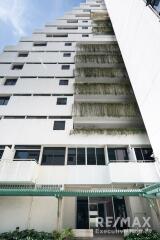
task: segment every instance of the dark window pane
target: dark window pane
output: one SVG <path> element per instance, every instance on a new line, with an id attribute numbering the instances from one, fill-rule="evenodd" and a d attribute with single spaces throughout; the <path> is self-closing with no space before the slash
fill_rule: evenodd
<path id="1" fill-rule="evenodd" d="M 24 53 L 26 52 L 22 53 L 20 53 L 19 52 L 18 57 L 28 57 L 28 52 Z"/>
<path id="2" fill-rule="evenodd" d="M 104 148 L 96 148 L 96 153 L 97 161 L 97 165 L 105 165 L 105 159 Z"/>
<path id="3" fill-rule="evenodd" d="M 136 148 L 134 149 L 135 151 L 137 161 L 138 160 L 143 160 L 143 156 L 142 153 L 141 148 Z"/>
<path id="4" fill-rule="evenodd" d="M 11 97 L 0 97 L 0 105 L 7 105 L 10 98 Z"/>
<path id="5" fill-rule="evenodd" d="M 62 70 L 69 70 L 70 69 L 70 65 L 63 65 L 61 66 Z"/>
<path id="6" fill-rule="evenodd" d="M 150 156 L 154 153 L 153 152 L 152 148 L 142 148 L 142 151 L 144 160 L 154 160 L 154 158 Z"/>
<path id="7" fill-rule="evenodd" d="M 68 85 L 68 80 L 60 80 L 59 83 L 59 85 Z"/>
<path id="8" fill-rule="evenodd" d="M 40 151 L 26 150 L 16 150 L 16 152 L 14 158 L 15 159 L 22 160 L 20 159 L 25 160 L 29 159 L 33 160 L 36 160 L 38 163 Z"/>
<path id="9" fill-rule="evenodd" d="M 23 68 L 23 64 L 16 64 L 12 66 L 12 70 L 21 70 Z"/>
<path id="10" fill-rule="evenodd" d="M 65 46 L 72 46 L 72 43 L 67 42 L 66 41 Z"/>
<path id="11" fill-rule="evenodd" d="M 108 148 L 108 154 L 109 160 L 116 160 L 115 150 L 112 148 Z"/>
<path id="12" fill-rule="evenodd" d="M 65 121 L 55 121 L 54 124 L 53 130 L 65 130 Z"/>
<path id="13" fill-rule="evenodd" d="M 63 147 L 59 147 L 55 148 L 44 148 L 43 152 L 42 163 L 40 164 L 45 165 L 64 165 L 65 159 L 65 148 Z"/>
<path id="14" fill-rule="evenodd" d="M 77 165 L 85 165 L 85 148 L 77 148 Z"/>
<path id="15" fill-rule="evenodd" d="M 71 53 L 65 53 L 64 52 L 63 57 L 70 57 L 71 55 Z"/>
<path id="16" fill-rule="evenodd" d="M 33 43 L 33 46 L 38 46 L 36 47 L 43 46 L 47 46 L 47 42 L 37 42 Z"/>
<path id="17" fill-rule="evenodd" d="M 6 80 L 4 84 L 5 85 L 15 85 L 17 81 L 17 79 L 6 79 Z"/>
<path id="18" fill-rule="evenodd" d="M 68 148 L 68 153 L 67 164 L 70 165 L 76 165 L 76 148 Z"/>
<path id="19" fill-rule="evenodd" d="M 57 98 L 57 105 L 66 105 L 67 103 L 67 98 Z"/>
<path id="20" fill-rule="evenodd" d="M 95 148 L 87 148 L 87 164 L 90 165 L 96 165 L 96 159 L 95 152 Z"/>
<path id="21" fill-rule="evenodd" d="M 4 150 L 0 150 L 0 158 L 1 160 Z"/>

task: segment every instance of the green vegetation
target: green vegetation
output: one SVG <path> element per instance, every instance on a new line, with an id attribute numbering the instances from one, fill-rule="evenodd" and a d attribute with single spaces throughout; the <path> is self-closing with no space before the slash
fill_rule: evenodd
<path id="1" fill-rule="evenodd" d="M 135 233 L 133 233 L 129 234 L 126 238 L 125 236 L 125 240 L 160 240 L 160 233 L 158 233 L 153 231 L 151 232 Z"/>
<path id="2" fill-rule="evenodd" d="M 76 71 L 76 76 L 81 77 L 128 77 L 128 75 L 125 69 L 126 68 L 77 68 Z"/>
<path id="3" fill-rule="evenodd" d="M 74 85 L 75 89 L 75 94 L 82 94 L 88 95 L 92 94 L 101 95 L 131 95 L 133 92 L 131 86 L 128 84 L 104 84 L 92 83 L 90 84 L 86 83 L 82 83 L 84 84 L 76 84 Z"/>
<path id="4" fill-rule="evenodd" d="M 138 134 L 143 133 L 141 134 L 145 133 L 145 129 L 141 128 L 127 128 L 129 129 L 125 128 L 127 129 L 75 129 L 70 132 L 71 135 L 78 134 L 90 135 L 95 134 L 113 135 L 129 135 Z"/>
<path id="5" fill-rule="evenodd" d="M 140 113 L 137 104 L 133 103 L 92 103 L 75 103 L 74 106 L 74 116 L 79 117 L 105 117 L 103 116 L 112 117 L 135 117 L 140 116 Z"/>
<path id="6" fill-rule="evenodd" d="M 93 63 L 104 64 L 102 63 L 114 64 L 123 63 L 123 62 L 122 58 L 120 54 L 106 54 L 104 53 L 96 55 L 91 54 L 87 54 L 83 53 L 83 54 L 76 55 L 75 60 L 76 63 Z"/>
<path id="7" fill-rule="evenodd" d="M 109 44 L 111 43 L 105 44 L 100 44 L 96 43 L 98 44 L 77 44 L 77 49 L 78 51 L 91 52 L 91 53 L 96 52 L 114 53 L 118 52 L 119 53 L 120 51 L 117 43 L 115 43 Z"/>
<path id="8" fill-rule="evenodd" d="M 36 231 L 32 229 L 33 230 L 26 230 L 20 231 L 19 228 L 16 228 L 16 230 L 12 232 L 8 232 L 0 234 L 0 240 L 72 240 L 74 239 L 74 235 L 72 229 L 65 229 L 60 232 L 54 231 L 53 233 L 39 232 Z"/>

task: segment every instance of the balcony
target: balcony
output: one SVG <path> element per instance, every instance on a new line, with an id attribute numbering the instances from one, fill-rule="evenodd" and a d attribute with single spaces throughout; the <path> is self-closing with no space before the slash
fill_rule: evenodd
<path id="1" fill-rule="evenodd" d="M 134 96 L 120 95 L 116 96 L 118 95 L 75 95 L 75 103 L 120 103 L 129 102 L 133 102 L 135 101 L 133 97 Z"/>
<path id="2" fill-rule="evenodd" d="M 118 129 L 137 128 L 145 128 L 141 119 L 137 117 L 74 117 L 74 128 L 77 129 Z"/>
<path id="3" fill-rule="evenodd" d="M 11 183 L 22 184 L 31 184 L 35 183 L 36 176 L 37 170 L 38 165 L 35 160 L 28 160 L 24 159 L 24 161 L 14 161 L 6 159 L 2 159 L 0 163 L 0 184 L 4 183 L 7 184 Z"/>

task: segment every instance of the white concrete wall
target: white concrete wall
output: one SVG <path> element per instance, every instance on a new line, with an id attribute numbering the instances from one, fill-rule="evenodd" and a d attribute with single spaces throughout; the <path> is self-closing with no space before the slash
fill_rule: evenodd
<path id="1" fill-rule="evenodd" d="M 0 197 L 0 233 L 8 231 L 13 231 L 16 227 L 20 227 L 20 230 L 29 229 L 34 229 L 38 231 L 42 231 L 51 232 L 56 229 L 57 225 L 57 199 L 53 197 Z M 70 223 L 69 219 L 67 223 Z"/>
<path id="2" fill-rule="evenodd" d="M 159 65 L 160 61 L 160 27 L 158 18 L 150 8 L 146 6 L 145 2 L 141 0 L 125 0 L 121 1 L 115 0 L 106 0 L 106 5 L 110 15 L 116 35 L 128 72 L 140 109 L 148 134 L 156 156 L 160 159 L 160 149 L 159 145 L 160 129 L 159 125 L 160 119 L 160 115 L 157 107 L 160 101 L 160 84 L 159 80 L 160 76 L 160 69 Z"/>

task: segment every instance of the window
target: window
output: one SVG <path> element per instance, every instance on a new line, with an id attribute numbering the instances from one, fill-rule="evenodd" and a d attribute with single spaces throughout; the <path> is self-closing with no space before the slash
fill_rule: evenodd
<path id="1" fill-rule="evenodd" d="M 28 52 L 20 52 L 19 54 L 18 52 L 18 57 L 28 57 L 29 52 L 28 54 Z"/>
<path id="2" fill-rule="evenodd" d="M 88 29 L 88 27 L 86 26 L 82 26 L 82 29 Z"/>
<path id="3" fill-rule="evenodd" d="M 96 165 L 96 161 L 95 148 L 87 148 L 87 165 Z"/>
<path id="4" fill-rule="evenodd" d="M 13 64 L 11 69 L 14 70 L 22 70 L 24 65 L 25 64 Z"/>
<path id="5" fill-rule="evenodd" d="M 77 148 L 77 165 L 85 165 L 85 148 Z"/>
<path id="6" fill-rule="evenodd" d="M 30 160 L 35 160 L 37 163 L 39 159 L 40 151 L 38 150 L 16 150 L 15 156 L 14 157 L 14 161 L 18 161 L 27 160 L 25 161 Z"/>
<path id="7" fill-rule="evenodd" d="M 4 149 L 0 149 L 0 159 L 1 159 L 3 155 Z"/>
<path id="8" fill-rule="evenodd" d="M 88 23 L 88 20 L 83 20 L 82 22 L 84 23 Z"/>
<path id="9" fill-rule="evenodd" d="M 76 161 L 77 163 L 76 158 L 76 148 L 68 148 L 68 153 L 67 164 L 70 165 L 76 165 Z"/>
<path id="10" fill-rule="evenodd" d="M 90 9 L 83 9 L 83 12 L 90 12 Z"/>
<path id="11" fill-rule="evenodd" d="M 77 30 L 78 28 L 78 26 L 58 26 L 57 29 L 60 30 L 67 30 L 65 29 L 70 30 Z"/>
<path id="12" fill-rule="evenodd" d="M 96 155 L 97 161 L 97 165 L 105 165 L 105 159 L 104 148 L 96 148 Z"/>
<path id="13" fill-rule="evenodd" d="M 58 34 L 46 34 L 46 37 L 68 37 L 68 34 L 62 34 L 56 33 Z"/>
<path id="14" fill-rule="evenodd" d="M 65 130 L 65 121 L 54 121 L 54 125 L 53 130 Z"/>
<path id="15" fill-rule="evenodd" d="M 68 21 L 67 19 L 67 23 L 78 23 L 78 20 L 73 19 L 69 19 Z"/>
<path id="16" fill-rule="evenodd" d="M 108 148 L 108 156 L 110 161 L 113 162 L 111 161 L 116 161 L 120 160 L 121 161 L 125 160 L 125 161 L 129 160 L 127 150 L 126 148 Z"/>
<path id="17" fill-rule="evenodd" d="M 82 34 L 82 37 L 89 37 L 89 35 L 87 34 Z"/>
<path id="18" fill-rule="evenodd" d="M 85 148 L 81 148 L 82 147 L 78 148 L 68 148 L 68 153 L 67 164 L 70 165 L 85 165 L 86 163 L 86 150 L 87 150 L 87 165 L 105 165 L 105 161 L 104 148 L 98 148 L 92 147 L 94 148 L 88 148 L 85 150 Z"/>
<path id="19" fill-rule="evenodd" d="M 59 80 L 59 85 L 68 85 L 69 81 L 67 80 Z"/>
<path id="20" fill-rule="evenodd" d="M 0 105 L 7 105 L 10 98 L 11 97 L 0 97 Z"/>
<path id="21" fill-rule="evenodd" d="M 68 152 L 67 163 L 69 165 L 85 165 L 85 148 L 68 148 Z"/>
<path id="22" fill-rule="evenodd" d="M 65 161 L 65 148 L 63 147 L 55 147 L 51 148 L 45 147 L 43 151 L 42 162 L 41 164 L 44 165 L 64 165 Z"/>
<path id="23" fill-rule="evenodd" d="M 63 53 L 63 57 L 70 57 L 71 55 L 71 53 Z"/>
<path id="24" fill-rule="evenodd" d="M 62 65 L 61 68 L 63 70 L 69 70 L 70 69 L 70 65 Z"/>
<path id="25" fill-rule="evenodd" d="M 10 85 L 15 85 L 17 81 L 17 78 L 9 78 L 11 79 L 6 79 L 4 85 L 7 85 L 5 86 Z"/>
<path id="26" fill-rule="evenodd" d="M 66 41 L 65 46 L 72 46 L 72 43 L 68 42 L 67 43 Z"/>
<path id="27" fill-rule="evenodd" d="M 57 105 L 66 105 L 67 103 L 67 98 L 57 98 Z"/>
<path id="28" fill-rule="evenodd" d="M 47 42 L 34 42 L 33 45 L 34 46 L 36 47 L 47 46 Z"/>
<path id="29" fill-rule="evenodd" d="M 138 161 L 146 160 L 150 161 L 154 161 L 154 158 L 152 156 L 153 152 L 152 148 L 136 148 L 134 149 L 135 151 L 136 157 Z"/>

